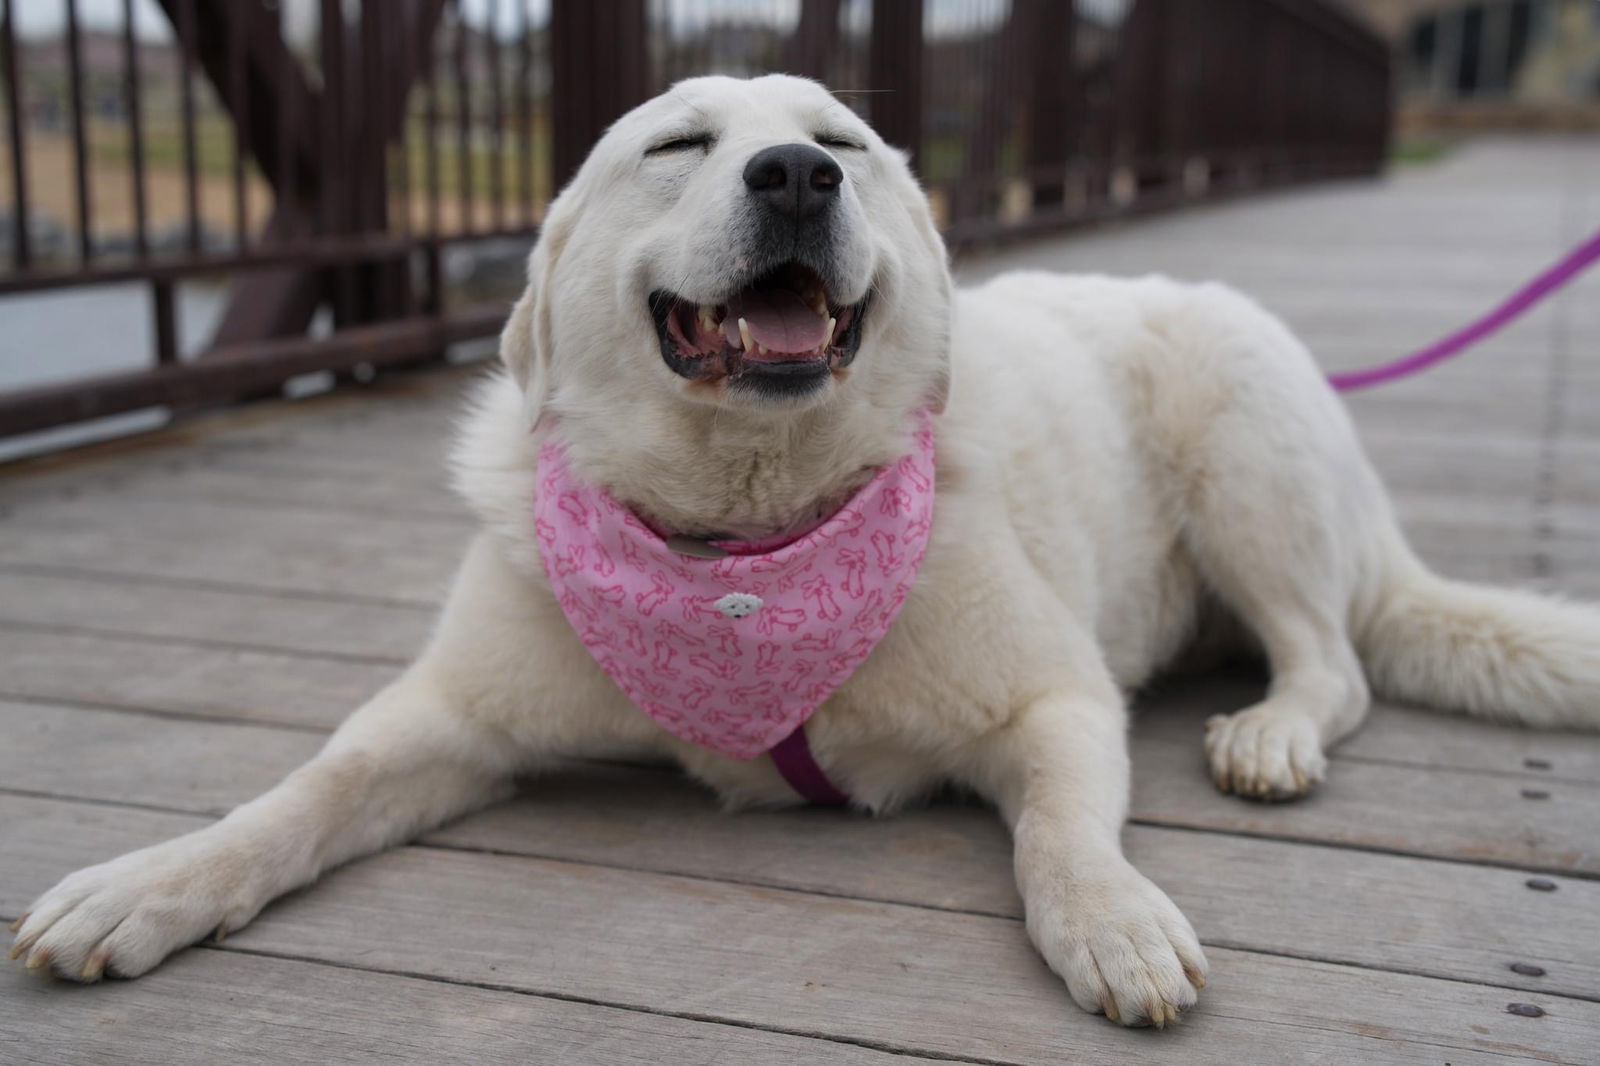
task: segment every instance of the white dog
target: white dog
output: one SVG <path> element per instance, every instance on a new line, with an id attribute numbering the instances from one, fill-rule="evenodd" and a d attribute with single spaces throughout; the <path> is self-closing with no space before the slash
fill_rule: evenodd
<path id="1" fill-rule="evenodd" d="M 671 756 L 733 804 L 795 802 L 797 795 L 771 758 L 732 758 L 680 737 L 612 682 L 624 670 L 575 629 L 547 578 L 535 508 L 542 446 L 559 447 L 568 477 L 627 505 L 622 522 L 674 536 L 676 545 L 803 535 L 912 450 L 919 417 L 932 419 L 937 463 L 936 514 L 913 590 L 890 628 L 804 726 L 816 767 L 859 807 L 882 812 L 952 781 L 992 798 L 1015 835 L 1015 868 L 1032 940 L 1081 1006 L 1126 1024 L 1167 1024 L 1195 1001 L 1207 964 L 1189 922 L 1120 852 L 1129 785 L 1124 695 L 1220 625 L 1264 652 L 1273 676 L 1264 701 L 1209 722 L 1204 747 L 1218 788 L 1256 798 L 1295 798 L 1322 780 L 1326 750 L 1361 724 L 1370 693 L 1552 728 L 1600 725 L 1600 611 L 1437 578 L 1409 550 L 1341 405 L 1297 339 L 1249 300 L 1219 286 L 1019 273 L 955 293 L 927 204 L 902 157 L 814 82 L 776 77 L 692 79 L 618 120 L 552 207 L 502 343 L 506 367 L 479 395 L 455 456 L 460 491 L 483 518 L 431 644 L 402 678 L 354 714 L 306 767 L 209 828 L 67 876 L 23 917 L 13 954 L 72 979 L 141 975 L 184 944 L 246 924 L 272 899 L 355 857 L 387 847 L 508 793 L 513 777 L 555 757 L 644 745 Z M 731 627 L 761 622 L 758 595 L 723 609 Z"/>

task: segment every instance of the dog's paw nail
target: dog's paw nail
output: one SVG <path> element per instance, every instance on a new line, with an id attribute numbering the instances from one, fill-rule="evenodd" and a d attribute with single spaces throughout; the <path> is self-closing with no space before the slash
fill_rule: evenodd
<path id="1" fill-rule="evenodd" d="M 93 953 L 86 962 L 80 972 L 80 979 L 87 982 L 98 981 L 103 975 L 105 967 L 109 959 L 109 952 L 102 950 Z"/>

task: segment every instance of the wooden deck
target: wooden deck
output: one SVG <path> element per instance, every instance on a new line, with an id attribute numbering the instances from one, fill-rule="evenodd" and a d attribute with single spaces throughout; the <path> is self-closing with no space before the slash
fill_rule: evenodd
<path id="1" fill-rule="evenodd" d="M 1248 678 L 1175 683 L 1150 699 L 1137 725 L 1131 855 L 1191 916 L 1214 965 L 1200 1008 L 1174 1031 L 1128 1032 L 1078 1011 L 1026 943 L 1003 830 L 989 811 L 951 803 L 883 822 L 823 811 L 730 816 L 670 771 L 597 765 L 531 784 L 522 798 L 343 871 L 275 906 L 225 944 L 186 951 L 144 979 L 80 988 L 0 971 L 0 1061 L 7 1063 L 914 1063 L 1600 1063 L 1600 738 L 1525 733 L 1387 707 L 1334 756 L 1328 784 L 1307 802 L 1267 807 L 1215 794 L 1200 758 L 1201 719 L 1249 700 Z M 463 374 L 386 385 L 364 394 L 221 416 L 143 442 L 14 467 L 0 483 L 0 912 L 8 920 L 65 872 L 195 827 L 262 790 L 311 754 L 344 714 L 395 674 L 422 638 L 471 526 L 444 488 L 439 459 Z M 1215 208 L 1023 248 L 965 265 L 969 278 L 1017 265 L 1226 278 L 1283 312 L 1332 367 L 1390 359 L 1462 323 L 1600 224 L 1600 144 L 1546 140 L 1484 142 L 1380 184 L 1346 184 Z M 1600 595 L 1600 273 L 1457 364 L 1352 402 L 1422 552 L 1447 572 Z M 1509 1003 L 1537 1004 L 1541 1018 L 1507 1013 Z"/>

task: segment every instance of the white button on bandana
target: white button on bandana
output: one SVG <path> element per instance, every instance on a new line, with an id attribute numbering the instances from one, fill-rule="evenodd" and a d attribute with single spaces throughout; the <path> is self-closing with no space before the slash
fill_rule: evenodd
<path id="1" fill-rule="evenodd" d="M 750 593 L 727 593 L 715 601 L 714 606 L 724 616 L 731 619 L 742 618 L 760 609 L 763 605 L 763 599 Z"/>

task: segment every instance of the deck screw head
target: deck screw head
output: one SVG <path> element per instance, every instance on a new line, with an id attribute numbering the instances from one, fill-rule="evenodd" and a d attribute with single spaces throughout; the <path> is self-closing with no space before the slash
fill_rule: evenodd
<path id="1" fill-rule="evenodd" d="M 1546 972 L 1545 968 L 1532 964 L 1520 962 L 1510 964 L 1509 968 L 1514 972 L 1521 975 L 1533 977 L 1545 976 Z"/>
<path id="2" fill-rule="evenodd" d="M 1551 764 L 1548 760 L 1540 758 L 1526 758 L 1523 764 L 1525 768 L 1536 770 L 1547 770 L 1551 769 Z"/>
<path id="3" fill-rule="evenodd" d="M 1538 891 L 1547 892 L 1555 891 L 1557 887 L 1556 883 L 1546 878 L 1530 878 L 1525 883 L 1528 888 Z"/>
<path id="4" fill-rule="evenodd" d="M 1533 1018 L 1542 1017 L 1546 1012 L 1539 1006 L 1527 1003 L 1512 1003 L 1507 1005 L 1506 1012 L 1516 1015 Z"/>
<path id="5" fill-rule="evenodd" d="M 1526 788 L 1521 790 L 1521 796 L 1526 799 L 1531 800 L 1546 800 L 1550 798 L 1550 793 L 1546 790 Z"/>

